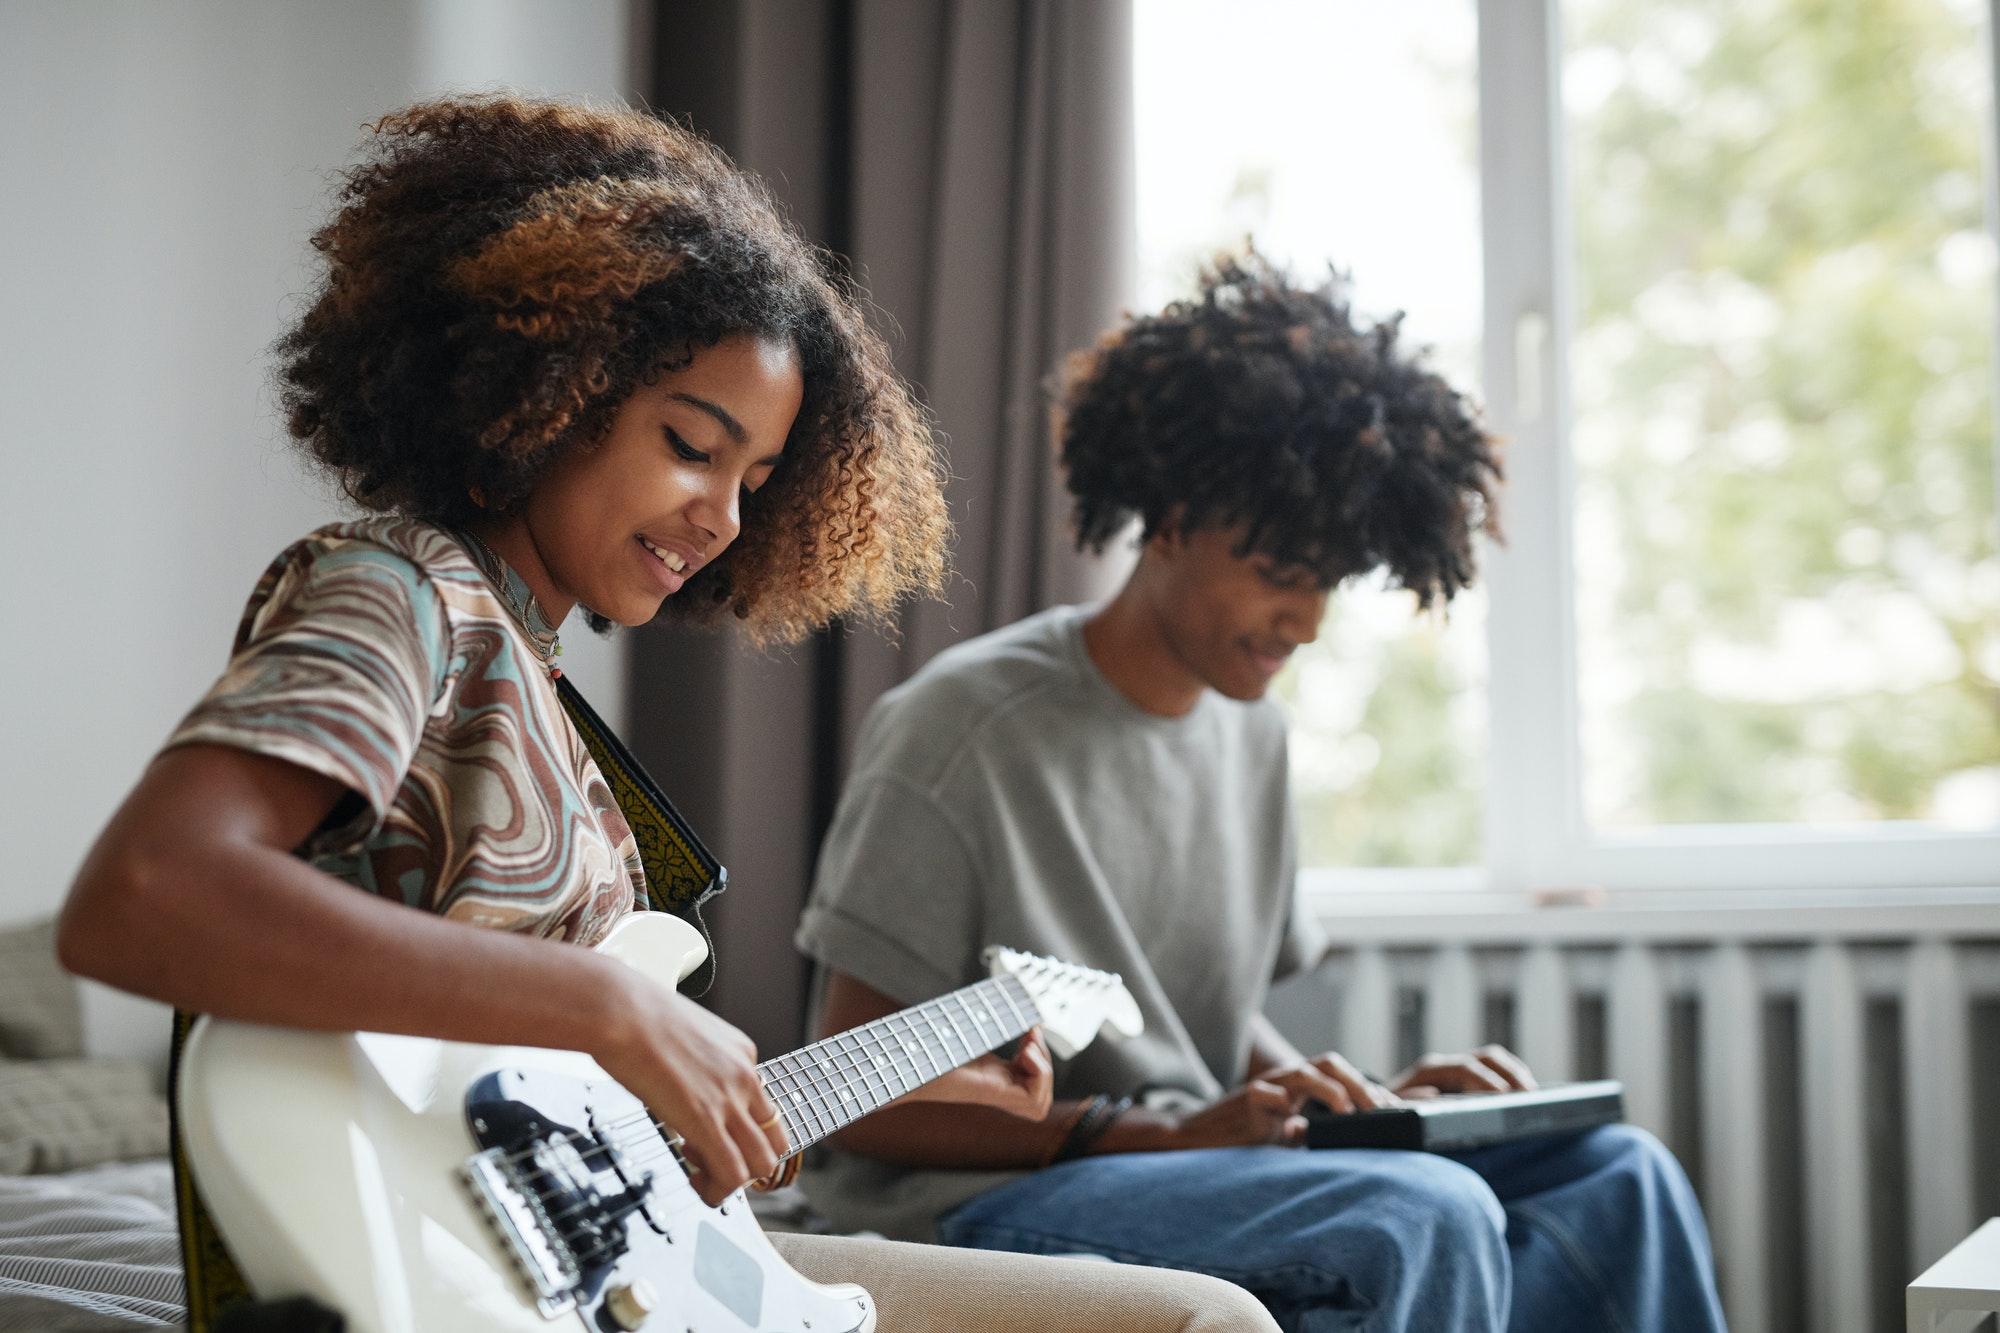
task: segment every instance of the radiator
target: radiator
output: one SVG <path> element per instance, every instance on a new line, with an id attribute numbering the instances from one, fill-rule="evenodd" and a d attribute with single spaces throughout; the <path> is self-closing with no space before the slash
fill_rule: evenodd
<path id="1" fill-rule="evenodd" d="M 1904 1328 L 1903 1284 L 2000 1208 L 2000 901 L 1986 893 L 1681 896 L 1612 907 L 1531 908 L 1498 895 L 1319 894 L 1315 904 L 1336 945 L 1322 965 L 1273 992 L 1271 1018 L 1305 1049 L 1339 1049 L 1366 1070 L 1398 1070 L 1420 1054 L 1498 1041 L 1518 1051 L 1545 1081 L 1613 1076 L 1625 1084 L 1629 1120 L 1656 1133 L 1682 1161 L 1708 1216 L 1725 1308 L 1735 1333 L 1887 1333 Z"/>

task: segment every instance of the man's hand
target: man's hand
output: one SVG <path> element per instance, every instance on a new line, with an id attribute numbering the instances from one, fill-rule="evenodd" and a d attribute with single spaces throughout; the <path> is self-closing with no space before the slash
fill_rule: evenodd
<path id="1" fill-rule="evenodd" d="M 1538 1085 L 1526 1065 L 1510 1051 L 1496 1044 L 1489 1044 L 1462 1055 L 1426 1054 L 1394 1078 L 1390 1084 L 1397 1094 L 1409 1099 L 1424 1099 L 1447 1093 L 1491 1093 L 1534 1090 Z"/>
<path id="2" fill-rule="evenodd" d="M 1167 1115 L 1154 1122 L 1153 1114 L 1133 1110 L 1100 1140 L 1099 1151 L 1110 1150 L 1126 1133 L 1151 1131 L 1147 1141 L 1131 1146 L 1141 1150 L 1175 1150 L 1267 1144 L 1294 1144 L 1302 1141 L 1307 1125 L 1292 1093 L 1281 1085 L 1255 1078 L 1200 1111 L 1178 1116 Z"/>
<path id="3" fill-rule="evenodd" d="M 1291 1095 L 1293 1111 L 1302 1111 L 1306 1102 L 1317 1101 L 1337 1113 L 1378 1108 L 1396 1104 L 1398 1097 L 1388 1089 L 1370 1080 L 1344 1057 L 1332 1051 L 1318 1056 L 1264 1069 L 1256 1080 L 1281 1086 Z"/>
<path id="4" fill-rule="evenodd" d="M 1231 1094 L 1201 1111 L 1168 1119 L 1158 1130 L 1160 1149 L 1175 1149 L 1264 1144 L 1294 1145 L 1303 1142 L 1307 1126 L 1303 1110 L 1308 1101 L 1318 1101 L 1340 1112 L 1394 1105 L 1398 1099 L 1393 1093 L 1366 1078 L 1346 1058 L 1330 1051 L 1316 1057 L 1267 1067 Z"/>
<path id="5" fill-rule="evenodd" d="M 1023 1037 L 1011 1061 L 990 1053 L 942 1075 L 898 1099 L 892 1106 L 925 1101 L 991 1106 L 1025 1120 L 1040 1121 L 1047 1117 L 1052 1103 L 1053 1067 L 1038 1026 Z"/>
<path id="6" fill-rule="evenodd" d="M 770 1175 L 790 1147 L 756 1068 L 755 1046 L 745 1034 L 678 993 L 632 972 L 632 1023 L 593 1054 L 607 1073 L 644 1101 L 661 1122 L 681 1135 L 693 1189 L 713 1207 L 746 1182 Z"/>

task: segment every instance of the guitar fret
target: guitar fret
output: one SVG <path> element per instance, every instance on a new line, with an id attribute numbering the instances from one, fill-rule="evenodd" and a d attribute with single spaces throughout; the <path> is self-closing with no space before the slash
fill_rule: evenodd
<path id="1" fill-rule="evenodd" d="M 901 1076 L 890 1048 L 883 1038 L 883 1030 L 878 1022 L 866 1025 L 860 1031 L 867 1047 L 874 1078 L 883 1104 L 902 1094 Z"/>
<path id="2" fill-rule="evenodd" d="M 946 1001 L 952 998 L 948 996 L 938 1000 L 939 1011 L 950 1026 L 962 1049 L 955 1062 L 960 1063 L 970 1060 L 977 1053 L 965 1037 L 962 1029 L 952 1014 Z"/>
<path id="3" fill-rule="evenodd" d="M 876 1101 L 871 1084 L 871 1058 L 857 1032 L 838 1034 L 831 1047 L 837 1099 L 829 1109 L 836 1124 L 846 1124 L 871 1107 Z"/>
<path id="4" fill-rule="evenodd" d="M 926 1005 L 915 1011 L 923 1020 L 937 1048 L 946 1058 L 942 1066 L 946 1069 L 954 1067 L 956 1062 L 951 1060 L 949 1047 L 932 1011 L 933 1005 Z M 932 1062 L 937 1063 L 935 1055 Z"/>
<path id="5" fill-rule="evenodd" d="M 854 1103 L 854 1056 L 851 1051 L 855 1041 L 846 1033 L 836 1033 L 828 1045 L 828 1059 L 826 1066 L 830 1072 L 830 1090 L 835 1096 L 825 1109 L 836 1128 L 851 1121 L 855 1116 L 850 1109 Z"/>
<path id="6" fill-rule="evenodd" d="M 848 1048 L 850 1076 L 850 1087 L 855 1093 L 850 1120 L 857 1118 L 878 1103 L 869 1082 L 874 1071 L 872 1057 L 866 1048 L 864 1035 L 850 1030 Z"/>
<path id="7" fill-rule="evenodd" d="M 973 1001 L 976 997 L 972 995 L 963 995 L 957 1000 L 958 1007 L 972 1027 L 976 1038 L 982 1050 L 990 1050 L 992 1046 L 999 1044 L 996 1040 L 989 1040 L 985 1025 L 978 1010 L 974 1008 Z"/>
<path id="8" fill-rule="evenodd" d="M 941 1006 L 966 1046 L 968 1059 L 975 1056 L 983 1044 L 983 1033 L 972 1010 L 962 994 L 954 994 L 941 999 Z"/>
<path id="9" fill-rule="evenodd" d="M 863 1113 L 886 1100 L 887 1077 L 883 1068 L 883 1056 L 879 1035 L 871 1023 L 852 1030 L 855 1043 L 855 1070 L 862 1096 Z"/>
<path id="10" fill-rule="evenodd" d="M 880 1026 L 873 1024 L 864 1029 L 870 1049 L 871 1059 L 883 1102 L 891 1101 L 906 1091 L 892 1051 L 883 1038 L 883 1031 Z"/>
<path id="11" fill-rule="evenodd" d="M 906 1017 L 904 1020 L 907 1031 L 915 1044 L 915 1049 L 922 1054 L 926 1063 L 930 1069 L 930 1077 L 935 1078 L 947 1071 L 947 1067 L 941 1065 L 929 1044 L 917 1031 L 914 1021 Z"/>
<path id="12" fill-rule="evenodd" d="M 932 1020 L 926 1014 L 923 1029 L 916 1033 L 918 1048 L 923 1053 L 926 1065 L 934 1072 L 933 1077 L 946 1072 L 955 1067 Z"/>
<path id="13" fill-rule="evenodd" d="M 1004 1041 L 1011 1035 L 1007 1031 L 1007 1025 L 1002 1021 L 993 1007 L 986 988 L 982 987 L 977 996 L 982 1007 L 993 1024 L 996 1030 L 1002 1034 L 1000 1040 Z"/>
<path id="14" fill-rule="evenodd" d="M 897 1073 L 898 1097 L 929 1081 L 922 1072 L 906 1039 L 898 1033 L 896 1024 L 884 1021 L 881 1030 L 886 1044 L 889 1048 L 891 1061 Z"/>
<path id="15" fill-rule="evenodd" d="M 808 1086 L 810 1094 L 807 1098 L 807 1112 L 811 1119 L 813 1139 L 821 1138 L 830 1131 L 826 1094 L 820 1080 L 814 1078 Z"/>
<path id="16" fill-rule="evenodd" d="M 960 1005 L 974 1024 L 983 1048 L 989 1050 L 1005 1041 L 1009 1035 L 1003 1022 L 999 1020 L 986 997 L 991 982 L 986 982 L 961 994 Z"/>
<path id="17" fill-rule="evenodd" d="M 1006 1005 L 1012 1025 L 1023 1031 L 1033 1023 L 1025 1019 L 1009 988 L 1003 983 L 995 981 L 994 992 Z"/>
<path id="18" fill-rule="evenodd" d="M 916 1029 L 905 1014 L 898 1013 L 884 1020 L 889 1032 L 893 1034 L 909 1065 L 909 1088 L 917 1087 L 935 1077 L 942 1072 L 926 1050 Z M 927 1075 L 918 1065 L 916 1056 L 924 1055 L 924 1062 L 932 1071 Z"/>
<path id="19" fill-rule="evenodd" d="M 812 1099 L 810 1089 L 803 1085 L 795 1074 L 788 1074 L 779 1082 L 781 1105 L 786 1108 L 795 1124 L 804 1127 L 804 1117 L 811 1112 Z"/>
<path id="20" fill-rule="evenodd" d="M 905 1093 L 931 1080 L 935 1076 L 925 1071 L 930 1062 L 919 1063 L 920 1047 L 913 1045 L 910 1039 L 910 1030 L 907 1024 L 889 1026 L 887 1030 L 893 1038 Z"/>
<path id="21" fill-rule="evenodd" d="M 1042 1021 L 1042 1015 L 1038 1006 L 1018 978 L 1010 975 L 1004 979 L 1000 990 L 1008 997 L 1010 1003 L 1021 1016 L 1021 1021 L 1026 1025 L 1031 1026 Z"/>
<path id="22" fill-rule="evenodd" d="M 1021 1016 L 1017 1008 L 1012 1002 L 1005 987 L 999 979 L 993 979 L 984 992 L 985 1002 L 994 1007 L 997 1014 L 1004 1005 L 1005 1015 L 1004 1021 L 1013 1029 L 1021 1027 Z"/>
<path id="23" fill-rule="evenodd" d="M 836 1065 L 839 1081 L 840 1111 L 840 1123 L 845 1124 L 858 1117 L 849 1110 L 860 1100 L 856 1095 L 854 1075 L 858 1066 L 853 1053 L 855 1043 L 851 1033 L 842 1033 L 836 1038 L 838 1059 Z"/>
<path id="24" fill-rule="evenodd" d="M 844 1123 L 842 1113 L 845 1097 L 844 1075 L 839 1063 L 841 1048 L 837 1038 L 820 1043 L 814 1050 L 815 1072 L 821 1093 L 818 1108 L 830 1131 Z"/>

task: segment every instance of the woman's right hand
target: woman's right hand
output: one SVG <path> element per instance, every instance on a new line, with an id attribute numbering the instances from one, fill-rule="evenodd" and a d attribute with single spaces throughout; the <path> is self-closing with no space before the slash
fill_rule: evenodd
<path id="1" fill-rule="evenodd" d="M 705 1202 L 715 1206 L 748 1181 L 770 1175 L 790 1149 L 773 1105 L 757 1072 L 755 1045 L 745 1034 L 677 992 L 630 971 L 624 978 L 632 994 L 625 1009 L 632 1022 L 593 1054 L 608 1074 L 641 1099 L 662 1123 L 680 1136 L 692 1186 Z"/>

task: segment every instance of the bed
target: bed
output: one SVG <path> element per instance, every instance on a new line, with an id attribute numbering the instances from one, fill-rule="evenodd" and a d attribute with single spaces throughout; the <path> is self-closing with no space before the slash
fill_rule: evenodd
<path id="1" fill-rule="evenodd" d="M 0 1177 L 0 1333 L 97 1333 L 101 1330 L 179 1328 L 183 1318 L 183 1288 L 168 1161 L 156 1158 L 51 1174 Z"/>
<path id="2" fill-rule="evenodd" d="M 128 1060 L 90 1058 L 84 1054 L 81 1010 L 75 983 L 56 965 L 52 922 L 41 922 L 0 932 L 0 1333 L 37 1333 L 179 1327 L 183 1317 L 183 1289 L 171 1192 L 166 1108 L 149 1069 Z"/>

